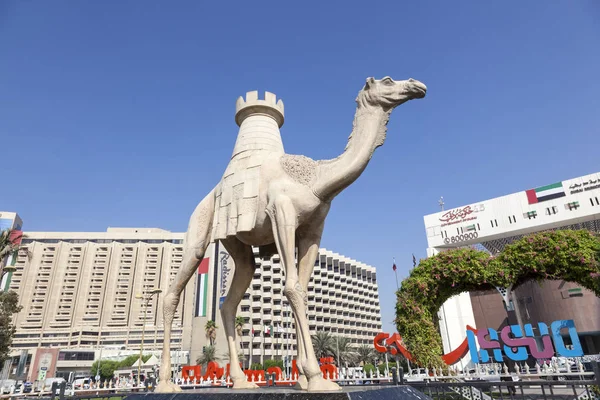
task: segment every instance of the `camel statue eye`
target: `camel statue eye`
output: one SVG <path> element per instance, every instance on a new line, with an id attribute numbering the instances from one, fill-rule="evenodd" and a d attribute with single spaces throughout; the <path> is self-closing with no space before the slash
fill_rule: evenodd
<path id="1" fill-rule="evenodd" d="M 388 85 L 393 85 L 393 82 L 391 78 L 387 78 L 384 80 L 383 81 L 384 84 L 390 86 Z"/>

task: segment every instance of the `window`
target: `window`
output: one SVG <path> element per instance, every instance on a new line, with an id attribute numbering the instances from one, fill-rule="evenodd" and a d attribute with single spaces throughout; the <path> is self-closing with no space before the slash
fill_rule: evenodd
<path id="1" fill-rule="evenodd" d="M 491 226 L 493 227 L 497 227 L 498 225 L 497 220 L 496 219 L 489 221 L 491 222 Z"/>
<path id="2" fill-rule="evenodd" d="M 573 202 L 570 202 L 566 204 L 565 205 L 565 209 L 570 211 L 577 210 L 580 206 L 579 202 L 577 201 Z"/>
<path id="3" fill-rule="evenodd" d="M 590 202 L 592 206 L 596 206 L 600 205 L 600 201 L 599 201 L 598 197 L 593 197 L 595 198 L 590 198 Z"/>
<path id="4" fill-rule="evenodd" d="M 95 353 L 93 352 L 79 352 L 65 351 L 59 353 L 58 359 L 60 360 L 93 361 L 94 359 Z"/>
<path id="5" fill-rule="evenodd" d="M 509 223 L 516 223 L 516 218 L 513 214 L 513 216 L 509 216 L 508 219 L 509 219 Z"/>
<path id="6" fill-rule="evenodd" d="M 553 207 L 547 207 L 546 210 L 546 215 L 552 215 L 557 214 L 558 210 L 559 209 L 555 206 L 551 206 Z"/>

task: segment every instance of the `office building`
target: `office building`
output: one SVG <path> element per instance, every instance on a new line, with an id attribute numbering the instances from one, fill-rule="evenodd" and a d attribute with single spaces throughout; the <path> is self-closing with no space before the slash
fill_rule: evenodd
<path id="1" fill-rule="evenodd" d="M 450 248 L 471 247 L 488 252 L 492 255 L 498 254 L 504 247 L 528 234 L 543 231 L 562 229 L 584 229 L 600 233 L 600 172 L 532 189 L 431 214 L 424 217 L 428 243 L 428 257 Z M 600 354 L 600 300 L 591 292 L 574 283 L 561 281 L 545 281 L 541 284 L 528 282 L 518 287 L 513 294 L 513 300 L 509 307 L 514 310 L 520 323 L 550 322 L 561 319 L 573 319 L 580 336 L 581 344 L 586 354 Z M 484 290 L 455 296 L 444 304 L 439 313 L 440 325 L 445 352 L 456 349 L 466 336 L 466 325 L 497 329 L 506 323 L 507 313 L 498 290 Z"/>

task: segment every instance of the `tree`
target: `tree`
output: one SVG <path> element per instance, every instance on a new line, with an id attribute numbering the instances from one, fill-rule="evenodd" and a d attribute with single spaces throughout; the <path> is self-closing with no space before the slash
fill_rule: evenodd
<path id="1" fill-rule="evenodd" d="M 0 292 L 0 365 L 3 365 L 5 360 L 8 358 L 10 346 L 12 345 L 12 339 L 17 328 L 12 323 L 13 314 L 20 312 L 22 308 L 18 303 L 18 296 L 16 292 L 12 291 Z"/>
<path id="2" fill-rule="evenodd" d="M 364 365 L 371 363 L 372 363 L 375 358 L 375 353 L 374 348 L 368 345 L 361 345 L 355 349 L 356 353 L 356 362 L 360 364 L 361 362 Z"/>
<path id="3" fill-rule="evenodd" d="M 92 365 L 90 371 L 90 376 L 95 376 L 99 373 L 102 381 L 111 380 L 114 376 L 114 371 L 123 368 L 133 367 L 137 365 L 139 359 L 139 355 L 133 354 L 135 355 L 130 355 L 120 361 L 102 360 L 104 359 L 96 360 Z M 149 354 L 144 354 L 142 357 L 142 361 L 145 363 L 153 356 Z M 100 362 L 100 369 L 98 372 L 98 365 Z"/>
<path id="4" fill-rule="evenodd" d="M 217 358 L 216 347 L 212 345 L 208 346 L 206 346 L 203 350 L 203 354 L 196 359 L 196 363 L 199 365 L 205 365 L 212 361 L 217 361 Z"/>
<path id="5" fill-rule="evenodd" d="M 284 369 L 282 360 L 278 360 L 266 359 L 268 360 L 264 360 L 263 365 L 264 370 L 266 371 L 270 368 L 273 367 L 278 367 L 283 370 Z"/>
<path id="6" fill-rule="evenodd" d="M 221 357 L 218 357 L 220 360 L 228 362 L 230 361 L 230 354 L 228 349 L 227 351 L 225 351 Z M 246 357 L 240 349 L 237 354 L 238 356 L 238 360 L 242 362 L 246 360 Z"/>
<path id="7" fill-rule="evenodd" d="M 340 367 L 346 364 L 351 364 L 355 362 L 356 354 L 355 349 L 352 345 L 351 339 L 344 337 L 332 337 L 332 348 L 331 350 L 335 357 L 337 365 Z"/>
<path id="8" fill-rule="evenodd" d="M 234 324 L 237 336 L 238 336 L 240 345 L 240 350 L 242 346 L 241 344 L 243 333 L 243 327 L 245 323 L 245 318 L 240 316 L 236 316 L 235 320 L 235 324 Z M 243 361 L 242 362 L 246 360 L 246 356 L 244 355 L 242 350 L 241 349 L 238 353 L 238 357 L 239 361 Z M 229 352 L 227 352 L 228 356 Z"/>
<path id="9" fill-rule="evenodd" d="M 90 374 L 92 376 L 100 375 L 100 381 L 105 382 L 103 381 L 110 380 L 114 377 L 114 371 L 119 368 L 119 361 L 103 360 L 97 361 L 93 363 L 91 367 Z M 98 371 L 98 363 L 100 363 L 100 368 Z"/>
<path id="10" fill-rule="evenodd" d="M 243 334 L 243 327 L 245 323 L 245 318 L 240 316 L 236 316 L 235 323 L 235 327 L 237 335 L 241 338 Z"/>
<path id="11" fill-rule="evenodd" d="M 11 229 L 7 229 L 0 232 L 0 280 L 3 275 L 3 271 L 5 264 L 7 260 L 10 255 L 16 255 L 19 249 L 21 240 L 25 237 L 20 231 L 18 231 Z"/>
<path id="12" fill-rule="evenodd" d="M 215 322 L 215 321 L 210 320 L 206 322 L 205 329 L 206 337 L 210 342 L 210 346 L 214 346 L 214 342 L 216 339 L 216 334 L 218 327 Z"/>
<path id="13" fill-rule="evenodd" d="M 333 337 L 331 336 L 329 332 L 322 331 L 318 331 L 316 334 L 311 337 L 315 354 L 319 358 L 326 357 L 332 354 L 332 345 L 336 345 L 333 341 Z"/>
<path id="14" fill-rule="evenodd" d="M 363 369 L 366 375 L 369 376 L 376 373 L 376 369 L 374 365 L 369 363 L 365 363 L 367 364 L 364 364 Z"/>

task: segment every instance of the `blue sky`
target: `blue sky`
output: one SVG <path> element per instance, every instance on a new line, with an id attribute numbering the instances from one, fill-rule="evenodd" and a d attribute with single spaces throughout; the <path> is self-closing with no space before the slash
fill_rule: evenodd
<path id="1" fill-rule="evenodd" d="M 286 122 L 281 131 L 286 151 L 319 159 L 335 157 L 343 151 L 352 123 L 356 95 L 367 77 L 416 78 L 428 86 L 427 98 L 401 105 L 391 117 L 386 144 L 377 150 L 365 173 L 333 202 L 321 246 L 378 267 L 384 330 L 392 331 L 395 282 L 391 266 L 396 256 L 400 279 L 408 273 L 412 257 L 425 258 L 426 240 L 422 216 L 437 211 L 441 195 L 449 208 L 599 171 L 600 3 L 594 0 L 566 1 L 516 2 L 377 2 L 237 2 L 155 1 L 50 2 L 0 1 L 0 131 L 4 176 L 0 210 L 16 211 L 23 217 L 25 230 L 74 231 L 104 231 L 107 226 L 151 226 L 182 232 L 195 205 L 218 182 L 228 162 L 238 130 L 234 121 L 235 99 L 249 90 L 272 91 L 286 103 Z"/>

